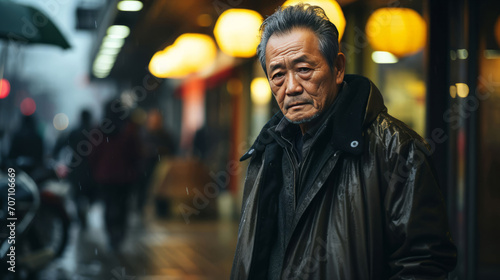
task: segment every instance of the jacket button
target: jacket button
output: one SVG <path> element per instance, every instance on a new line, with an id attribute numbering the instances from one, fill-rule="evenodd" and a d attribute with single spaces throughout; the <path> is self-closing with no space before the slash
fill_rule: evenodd
<path id="1" fill-rule="evenodd" d="M 356 148 L 359 144 L 359 142 L 357 141 L 352 141 L 350 145 L 351 145 L 352 148 Z"/>

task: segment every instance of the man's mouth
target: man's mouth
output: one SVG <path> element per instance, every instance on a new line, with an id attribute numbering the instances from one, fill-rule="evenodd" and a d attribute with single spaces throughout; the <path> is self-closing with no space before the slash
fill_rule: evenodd
<path id="1" fill-rule="evenodd" d="M 296 102 L 289 104 L 286 109 L 290 109 L 290 108 L 304 105 L 311 104 L 308 102 Z"/>

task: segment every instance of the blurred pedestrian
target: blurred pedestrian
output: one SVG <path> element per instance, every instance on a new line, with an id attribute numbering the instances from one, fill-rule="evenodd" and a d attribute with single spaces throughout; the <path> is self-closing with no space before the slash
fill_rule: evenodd
<path id="1" fill-rule="evenodd" d="M 59 138 L 53 150 L 53 158 L 58 159 L 62 150 L 68 148 L 70 158 L 67 163 L 69 172 L 68 179 L 71 185 L 73 198 L 77 207 L 77 214 L 82 228 L 86 228 L 87 224 L 87 214 L 89 207 L 97 200 L 97 189 L 96 184 L 91 174 L 88 155 L 92 149 L 92 145 L 97 145 L 101 143 L 95 143 L 91 132 L 95 129 L 92 125 L 92 116 L 89 110 L 85 109 L 80 112 L 80 122 L 78 126 L 69 133 L 69 135 L 64 135 Z"/>
<path id="2" fill-rule="evenodd" d="M 38 133 L 37 129 L 36 118 L 32 115 L 28 116 L 23 116 L 21 120 L 20 128 L 15 132 L 11 140 L 11 145 L 8 156 L 8 160 L 16 166 L 20 167 L 24 171 L 30 175 L 34 170 L 43 166 L 44 152 L 43 137 Z"/>
<path id="3" fill-rule="evenodd" d="M 172 136 L 170 134 L 163 126 L 162 114 L 156 109 L 154 109 L 149 112 L 146 125 L 146 129 L 142 141 L 143 153 L 142 153 L 144 164 L 143 178 L 137 185 L 138 190 L 137 205 L 139 212 L 143 214 L 149 192 L 152 185 L 153 175 L 158 163 L 163 159 L 165 159 L 174 155 L 176 151 L 176 146 Z"/>
<path id="4" fill-rule="evenodd" d="M 105 116 L 100 127 L 104 138 L 101 144 L 96 146 L 90 156 L 90 164 L 94 180 L 98 183 L 100 192 L 102 196 L 105 206 L 105 222 L 111 247 L 114 249 L 118 249 L 125 236 L 129 209 L 128 204 L 133 185 L 135 184 L 138 176 L 139 160 L 139 145 L 137 128 L 128 118 L 128 114 L 124 113 L 128 110 L 118 99 L 105 104 Z"/>

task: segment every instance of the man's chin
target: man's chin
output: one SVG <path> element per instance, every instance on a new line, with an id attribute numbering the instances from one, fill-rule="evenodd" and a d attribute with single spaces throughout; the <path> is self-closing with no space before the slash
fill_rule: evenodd
<path id="1" fill-rule="evenodd" d="M 293 120 L 285 116 L 286 119 L 290 122 L 294 124 L 300 125 L 301 124 L 308 123 L 314 120 L 321 115 L 320 114 L 319 112 L 314 115 L 309 117 L 301 118 Z"/>

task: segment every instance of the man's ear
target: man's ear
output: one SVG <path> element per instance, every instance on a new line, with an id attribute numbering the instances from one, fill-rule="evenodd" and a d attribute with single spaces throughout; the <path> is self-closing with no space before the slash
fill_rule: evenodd
<path id="1" fill-rule="evenodd" d="M 335 62 L 335 70 L 336 70 L 335 74 L 336 84 L 339 85 L 343 82 L 344 79 L 345 69 L 346 58 L 345 58 L 344 54 L 339 52 Z"/>

